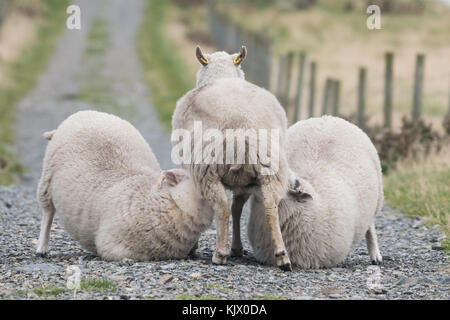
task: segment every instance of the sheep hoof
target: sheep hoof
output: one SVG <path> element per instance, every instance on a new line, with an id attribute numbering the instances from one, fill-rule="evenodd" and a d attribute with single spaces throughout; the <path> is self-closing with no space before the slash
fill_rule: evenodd
<path id="1" fill-rule="evenodd" d="M 374 265 L 381 265 L 382 263 L 383 258 L 382 257 L 380 253 L 379 252 L 377 253 L 369 255 L 371 256 L 371 264 Z"/>
<path id="2" fill-rule="evenodd" d="M 48 253 L 46 252 L 37 252 L 36 255 L 36 257 L 41 258 L 48 258 Z"/>
<path id="3" fill-rule="evenodd" d="M 292 271 L 292 268 L 291 263 L 286 251 L 284 250 L 281 251 L 277 252 L 276 251 L 275 256 L 277 261 L 277 265 L 279 266 L 281 270 L 286 271 Z"/>
<path id="4" fill-rule="evenodd" d="M 382 259 L 378 259 L 378 258 L 376 259 L 372 259 L 371 262 L 372 265 L 382 265 Z"/>
<path id="5" fill-rule="evenodd" d="M 227 256 L 217 252 L 214 252 L 212 259 L 213 264 L 215 264 L 222 265 L 227 263 Z"/>
<path id="6" fill-rule="evenodd" d="M 232 248 L 231 251 L 231 256 L 234 257 L 242 257 L 245 253 L 246 252 L 242 249 L 244 248 Z"/>
<path id="7" fill-rule="evenodd" d="M 279 266 L 282 271 L 293 271 L 291 264 L 292 263 L 288 263 L 284 264 L 280 266 Z"/>

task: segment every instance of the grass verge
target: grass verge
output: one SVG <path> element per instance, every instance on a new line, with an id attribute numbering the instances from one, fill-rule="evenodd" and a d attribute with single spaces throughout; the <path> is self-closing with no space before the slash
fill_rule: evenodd
<path id="1" fill-rule="evenodd" d="M 93 278 L 89 279 L 85 279 L 81 281 L 80 285 L 81 291 L 101 291 L 116 292 L 117 290 L 117 286 L 115 282 L 109 279 L 105 278 Z"/>
<path id="2" fill-rule="evenodd" d="M 63 287 L 59 287 L 51 285 L 46 285 L 48 286 L 40 286 L 33 289 L 33 293 L 38 296 L 41 297 L 45 297 L 56 296 L 60 294 L 64 293 L 68 291 L 69 290 Z"/>
<path id="3" fill-rule="evenodd" d="M 186 66 L 180 56 L 178 56 L 177 51 L 166 31 L 167 17 L 168 11 L 171 5 L 170 1 L 147 0 L 143 23 L 140 29 L 138 37 L 138 50 L 144 73 L 144 78 L 150 88 L 153 103 L 156 111 L 165 128 L 170 132 L 171 124 L 171 117 L 177 101 L 183 94 L 194 87 L 194 83 L 190 80 Z"/>
<path id="4" fill-rule="evenodd" d="M 448 254 L 450 251 L 450 243 L 449 239 L 450 235 L 450 169 L 450 145 L 438 155 L 430 156 L 423 160 L 415 162 L 409 160 L 400 164 L 397 169 L 384 177 L 384 186 L 385 198 L 388 204 L 398 208 L 400 212 L 410 217 L 414 216 L 425 217 L 429 224 L 439 224 L 446 236 L 443 245 Z"/>
<path id="5" fill-rule="evenodd" d="M 184 295 L 179 295 L 174 297 L 174 300 L 221 300 L 221 298 L 220 297 L 212 296 L 194 296 L 186 295 L 182 294 Z"/>
<path id="6" fill-rule="evenodd" d="M 24 97 L 29 90 L 34 87 L 38 76 L 46 66 L 50 55 L 54 47 L 55 40 L 64 26 L 64 20 L 66 16 L 66 8 L 69 2 L 68 0 L 38 0 L 42 5 L 41 16 L 37 19 L 35 36 L 32 42 L 26 45 L 17 60 L 6 66 L 6 76 L 9 84 L 0 86 L 0 185 L 6 185 L 15 182 L 15 174 L 23 172 L 24 168 L 20 164 L 16 155 L 9 147 L 13 144 L 13 134 L 12 129 L 15 118 L 14 109 L 20 98 Z"/>

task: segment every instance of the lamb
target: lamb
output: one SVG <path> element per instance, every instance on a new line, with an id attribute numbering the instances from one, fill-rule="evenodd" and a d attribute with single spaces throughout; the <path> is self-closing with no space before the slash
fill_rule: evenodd
<path id="1" fill-rule="evenodd" d="M 233 237 L 231 254 L 238 257 L 243 253 L 240 235 L 240 218 L 244 204 L 252 194 L 260 194 L 264 203 L 265 213 L 270 229 L 269 238 L 273 241 L 272 254 L 278 266 L 284 270 L 291 270 L 291 265 L 281 235 L 278 219 L 278 204 L 287 191 L 287 162 L 284 146 L 287 123 L 285 111 L 274 96 L 266 90 L 246 81 L 240 65 L 247 54 L 244 46 L 240 53 L 231 55 L 225 52 L 218 52 L 204 55 L 198 46 L 195 53 L 202 66 L 197 73 L 197 87 L 188 92 L 177 102 L 172 121 L 172 127 L 175 133 L 179 130 L 190 131 L 190 136 L 194 136 L 194 141 L 191 145 L 195 159 L 182 164 L 185 169 L 189 170 L 195 185 L 214 210 L 217 227 L 216 249 L 211 260 L 216 264 L 225 264 L 229 255 L 228 236 L 228 227 L 230 212 L 226 193 L 226 189 L 231 190 L 234 196 L 231 209 L 233 220 Z M 211 161 L 203 161 L 204 154 L 211 151 L 212 139 L 201 140 L 195 137 L 195 124 L 198 120 L 203 128 L 217 130 L 221 135 L 220 139 L 221 146 L 213 150 L 220 154 Z M 263 140 L 260 135 L 256 140 L 251 133 L 260 133 L 266 130 L 270 130 L 270 141 L 268 147 L 276 159 L 269 164 L 273 170 L 264 171 L 269 166 L 263 160 L 266 155 L 259 145 Z M 234 140 L 224 139 L 231 132 L 236 133 L 237 138 L 244 136 L 245 142 L 244 151 L 240 153 L 234 149 Z M 174 148 L 180 140 L 173 133 L 172 140 Z M 225 155 L 230 149 L 233 156 L 232 162 Z M 195 151 L 199 144 L 207 152 Z M 234 159 L 243 155 L 245 160 L 241 162 Z"/>
<path id="2" fill-rule="evenodd" d="M 289 255 L 293 264 L 305 268 L 331 267 L 343 261 L 348 254 L 352 246 L 365 236 L 371 261 L 375 264 L 383 262 L 378 246 L 374 222 L 376 214 L 381 210 L 383 203 L 383 188 L 380 161 L 375 148 L 366 134 L 356 126 L 340 118 L 329 116 L 298 121 L 288 129 L 287 138 L 288 162 L 293 175 L 288 181 L 296 181 L 280 203 L 279 216 L 282 234 Z M 263 205 L 261 199 L 253 198 L 248 226 L 248 235 L 255 256 L 261 263 L 276 264 L 271 253 L 273 249 L 269 233 L 269 227 L 263 216 Z"/>
<path id="3" fill-rule="evenodd" d="M 157 160 L 145 140 L 131 124 L 113 115 L 92 111 L 81 111 L 72 115 L 60 124 L 56 131 L 44 133 L 45 137 L 50 140 L 46 150 L 41 178 L 38 185 L 37 197 L 43 212 L 40 236 L 37 251 L 37 255 L 45 255 L 48 250 L 49 234 L 53 218 L 56 211 L 62 225 L 83 248 L 108 260 L 132 259 L 137 261 L 175 259 L 185 258 L 194 248 L 201 233 L 212 223 L 213 212 L 206 202 L 200 197 L 186 171 L 182 169 L 161 170 Z"/>

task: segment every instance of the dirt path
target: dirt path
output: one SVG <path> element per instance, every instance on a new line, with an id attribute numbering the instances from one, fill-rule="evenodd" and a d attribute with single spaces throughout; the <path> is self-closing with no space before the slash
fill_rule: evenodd
<path id="1" fill-rule="evenodd" d="M 136 34 L 142 18 L 143 1 L 133 1 L 131 6 L 128 1 L 94 1 L 84 0 L 74 2 L 81 7 L 82 26 L 80 30 L 65 30 L 56 48 L 47 71 L 41 76 L 35 89 L 19 104 L 18 121 L 16 129 L 19 155 L 22 162 L 30 170 L 26 178 L 27 181 L 34 184 L 40 175 L 46 140 L 42 138 L 42 133 L 55 128 L 69 115 L 80 110 L 93 109 L 117 114 L 134 124 L 149 143 L 163 168 L 173 167 L 170 160 L 170 142 L 168 134 L 161 125 L 153 108 L 146 85 L 142 82 L 140 65 L 136 52 Z M 92 85 L 96 90 L 100 82 L 107 99 L 97 99 L 98 93 L 85 94 L 86 86 Z M 103 37 L 93 40 L 88 39 L 96 22 L 101 22 Z M 95 45 L 94 40 L 108 47 L 102 50 L 94 55 L 89 53 L 89 48 Z M 107 38 L 107 44 L 103 43 L 103 38 Z"/>

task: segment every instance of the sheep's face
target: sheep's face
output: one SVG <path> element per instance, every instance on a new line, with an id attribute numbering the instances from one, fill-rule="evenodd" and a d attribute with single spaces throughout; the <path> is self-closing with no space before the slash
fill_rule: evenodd
<path id="1" fill-rule="evenodd" d="M 198 60 L 202 66 L 200 68 L 197 73 L 197 88 L 210 83 L 220 78 L 244 78 L 244 73 L 240 66 L 246 55 L 246 48 L 242 47 L 241 53 L 231 54 L 231 55 L 223 51 L 210 54 L 203 54 L 199 46 L 196 47 L 196 55 Z"/>
<path id="2" fill-rule="evenodd" d="M 212 210 L 206 201 L 201 196 L 192 180 L 184 169 L 173 169 L 162 172 L 158 183 L 158 187 L 167 191 L 175 204 L 181 211 L 189 215 L 208 217 L 212 215 Z"/>

